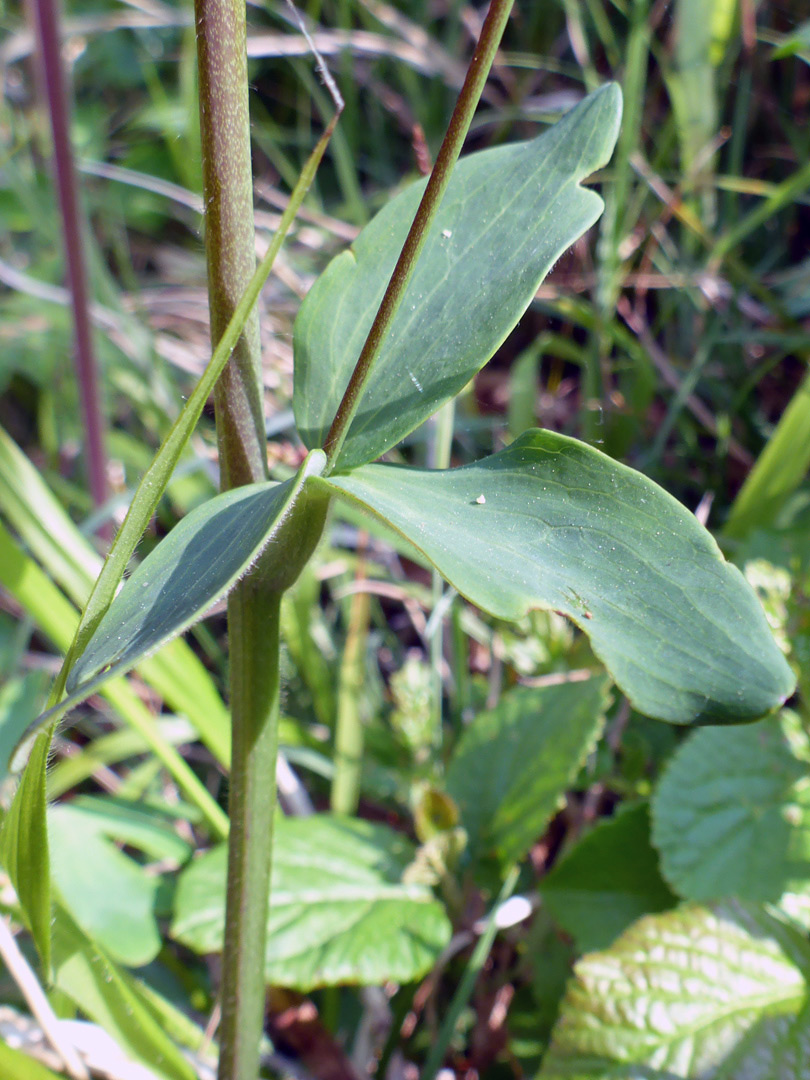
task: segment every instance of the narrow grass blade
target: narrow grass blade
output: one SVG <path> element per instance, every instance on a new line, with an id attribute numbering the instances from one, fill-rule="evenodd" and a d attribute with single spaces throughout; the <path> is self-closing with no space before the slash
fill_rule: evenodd
<path id="1" fill-rule="evenodd" d="M 56 905 L 54 922 L 54 985 L 71 999 L 82 1011 L 112 1035 L 128 1055 L 145 1064 L 166 1080 L 195 1080 L 195 1072 L 180 1050 L 171 1041 L 140 994 L 137 984 L 128 973 L 117 966 L 76 924 L 65 909 Z"/>
<path id="2" fill-rule="evenodd" d="M 46 817 L 45 781 L 51 733 L 42 732 L 36 740 L 10 809 L 4 820 L 0 837 L 0 859 L 15 889 L 25 918 L 39 953 L 46 976 L 50 975 L 51 953 L 51 903 L 49 853 Z"/>
<path id="3" fill-rule="evenodd" d="M 733 503 L 723 534 L 730 539 L 741 539 L 755 527 L 765 527 L 771 524 L 788 497 L 802 482 L 810 465 L 810 374 L 808 374 L 795 393 Z"/>

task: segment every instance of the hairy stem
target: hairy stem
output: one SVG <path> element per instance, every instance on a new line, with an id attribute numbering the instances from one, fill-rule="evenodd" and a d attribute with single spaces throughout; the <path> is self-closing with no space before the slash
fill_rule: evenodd
<path id="1" fill-rule="evenodd" d="M 195 0 L 207 259 L 212 344 L 216 345 L 226 328 L 256 269 L 247 74 L 245 8 L 243 0 Z M 254 310 L 247 319 L 227 365 L 216 384 L 215 395 L 222 489 L 226 489 L 267 479 L 266 452 L 262 399 L 258 316 Z"/>
<path id="2" fill-rule="evenodd" d="M 264 962 L 271 861 L 278 723 L 280 594 L 264 585 L 261 575 L 252 574 L 233 591 L 228 602 L 232 744 L 229 809 L 230 821 L 225 944 L 223 962 L 219 1080 L 254 1080 L 259 1070 L 259 1046 L 264 1014 Z M 207 251 L 212 345 L 217 345 L 255 272 L 255 258 L 244 0 L 195 0 Z M 267 472 L 263 414 L 258 319 L 254 312 L 248 319 L 214 390 L 222 489 L 265 480 Z"/>
<path id="3" fill-rule="evenodd" d="M 492 0 L 482 30 L 442 144 L 412 225 L 323 447 L 327 455 L 327 475 L 333 468 L 360 402 L 364 388 L 394 317 L 399 307 L 434 218 L 449 183 L 453 168 L 459 156 L 496 53 L 513 4 L 513 0 Z"/>
<path id="4" fill-rule="evenodd" d="M 104 443 L 104 426 L 100 398 L 98 371 L 93 344 L 89 311 L 89 295 L 83 253 L 82 226 L 73 156 L 71 147 L 68 99 L 62 65 L 56 0 L 34 0 L 32 7 L 43 83 L 48 106 L 53 142 L 55 174 L 61 216 L 74 330 L 76 372 L 83 419 L 87 477 L 94 505 L 101 506 L 107 497 L 106 458 Z"/>
<path id="5" fill-rule="evenodd" d="M 268 595 L 257 576 L 252 576 L 234 593 L 227 609 L 231 660 L 231 705 L 233 720 L 227 898 L 221 1003 L 219 1080 L 254 1080 L 259 1070 L 259 1043 L 263 1025 L 265 994 L 264 970 L 276 786 L 275 773 L 278 744 L 280 593 Z"/>

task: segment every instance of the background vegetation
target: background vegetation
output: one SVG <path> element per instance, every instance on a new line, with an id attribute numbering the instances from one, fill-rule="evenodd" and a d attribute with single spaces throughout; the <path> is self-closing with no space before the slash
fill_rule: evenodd
<path id="1" fill-rule="evenodd" d="M 806 1076 L 810 823 L 808 797 L 808 539 L 810 228 L 810 37 L 799 4 L 722 0 L 551 0 L 518 5 L 467 146 L 472 150 L 532 136 L 609 78 L 621 82 L 626 107 L 618 150 L 596 183 L 607 203 L 604 217 L 557 265 L 516 330 L 467 391 L 390 456 L 421 465 L 461 464 L 499 449 L 529 425 L 574 435 L 646 473 L 697 513 L 755 586 L 800 682 L 791 710 L 753 727 L 688 732 L 640 717 L 601 674 L 584 638 L 554 612 L 503 625 L 470 608 L 397 541 L 362 516 L 335 516 L 315 564 L 286 600 L 281 799 L 265 1063 L 269 1074 L 344 1080 L 359 1074 L 430 1080 L 442 1064 L 466 1079 L 535 1076 L 560 1076 L 736 1077 L 758 1060 L 762 1078 Z M 146 0 L 137 4 L 71 3 L 64 13 L 65 43 L 102 395 L 110 498 L 95 508 L 89 486 L 47 112 L 35 75 L 34 40 L 19 8 L 3 12 L 0 53 L 0 749 L 8 750 L 41 707 L 114 523 L 209 357 L 194 34 L 189 6 Z M 58 896 L 50 1006 L 61 1016 L 87 1016 L 157 1076 L 209 1076 L 216 1029 L 228 753 L 225 618 L 221 611 L 76 712 L 57 738 L 49 776 L 52 870 Z M 260 301 L 268 443 L 274 478 L 287 479 L 304 454 L 292 436 L 292 320 L 314 277 L 403 182 L 430 168 L 483 14 L 457 3 L 311 0 L 301 11 L 347 102 L 329 151 Z M 331 106 L 289 7 L 266 3 L 248 9 L 258 253 L 263 253 Z M 7 1076 L 38 1077 L 18 1043 L 60 1072 L 66 1036 L 37 1044 L 31 994 L 8 942 L 3 945 L 0 1028 Z M 212 414 L 207 414 L 170 486 L 140 556 L 218 485 Z M 331 809 L 360 818 L 349 827 L 325 815 L 302 831 L 302 818 Z M 17 903 L 7 889 L 0 901 L 16 927 Z M 27 933 L 18 944 L 36 964 Z"/>

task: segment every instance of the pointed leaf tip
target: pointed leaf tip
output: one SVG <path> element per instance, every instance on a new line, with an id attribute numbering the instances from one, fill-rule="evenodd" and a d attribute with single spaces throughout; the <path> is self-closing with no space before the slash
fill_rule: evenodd
<path id="1" fill-rule="evenodd" d="M 369 461 L 389 449 L 463 388 L 496 351 L 530 303 L 541 281 L 563 252 L 597 220 L 604 208 L 600 196 L 580 183 L 609 160 L 618 132 L 621 113 L 621 91 L 611 83 L 584 99 L 558 123 L 533 140 L 471 154 L 458 163 L 408 287 L 368 381 L 336 466 L 344 470 Z M 294 327 L 295 377 L 294 411 L 300 435 L 307 446 L 322 445 L 336 412 L 416 212 L 426 182 L 418 183 L 399 194 L 366 226 L 351 248 L 331 261 L 303 303 Z"/>
<path id="2" fill-rule="evenodd" d="M 414 544 L 465 597 L 497 617 L 513 620 L 535 607 L 559 610 L 579 625 L 621 689 L 642 713 L 678 724 L 731 723 L 755 720 L 777 708 L 794 689 L 795 679 L 770 630 L 758 600 L 738 570 L 725 561 L 712 537 L 681 504 L 644 476 L 579 441 L 548 431 L 529 431 L 504 451 L 461 469 L 434 472 L 383 465 L 367 465 L 347 475 L 314 481 L 375 513 Z"/>

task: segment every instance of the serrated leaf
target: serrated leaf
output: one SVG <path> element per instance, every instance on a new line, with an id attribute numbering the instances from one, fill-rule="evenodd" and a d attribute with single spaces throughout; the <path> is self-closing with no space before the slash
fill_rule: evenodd
<path id="1" fill-rule="evenodd" d="M 805 1003 L 810 952 L 804 937 L 757 908 L 725 904 L 708 908 L 693 906 L 641 919 L 607 951 L 586 956 L 575 967 L 575 978 L 569 985 L 539 1080 L 803 1080 L 810 1055 L 810 1014 Z"/>
<path id="2" fill-rule="evenodd" d="M 406 880 L 406 871 L 416 854 L 412 844 L 387 828 L 360 820 L 316 816 L 299 819 L 280 819 L 276 822 L 265 972 L 267 981 L 305 991 L 321 986 L 351 984 L 371 985 L 390 980 L 406 983 L 425 974 L 449 939 L 450 925 L 442 907 L 427 886 Z M 226 847 L 220 845 L 190 865 L 180 877 L 171 935 L 199 953 L 217 952 L 222 949 L 225 897 Z"/>
<path id="3" fill-rule="evenodd" d="M 445 578 L 473 603 L 499 617 L 513 621 L 533 608 L 552 608 L 568 616 L 588 634 L 593 649 L 640 712 L 676 723 L 731 723 L 757 718 L 779 706 L 792 690 L 796 680 L 777 646 L 755 595 L 736 568 L 726 563 L 711 536 L 682 505 L 645 477 L 579 441 L 548 431 L 529 431 L 505 450 L 474 464 L 441 473 L 378 464 L 364 466 L 349 474 L 311 481 L 360 504 L 390 524 L 421 550 Z"/>
<path id="4" fill-rule="evenodd" d="M 3 821 L 0 837 L 0 859 L 15 889 L 23 914 L 36 946 L 45 972 L 49 972 L 51 960 L 51 903 L 49 853 L 46 814 L 46 774 L 51 732 L 43 732 L 36 739 L 10 808 Z"/>
<path id="5" fill-rule="evenodd" d="M 678 902 L 660 875 L 657 854 L 651 845 L 648 805 L 642 803 L 619 811 L 615 817 L 602 821 L 559 860 L 541 882 L 541 894 L 545 905 L 560 926 L 574 938 L 580 951 L 584 952 L 607 948 L 617 936 L 639 917 L 671 908 Z"/>
<path id="6" fill-rule="evenodd" d="M 400 306 L 378 356 L 338 460 L 340 469 L 370 461 L 394 445 L 461 389 L 482 368 L 520 318 L 552 264 L 600 216 L 604 204 L 594 192 L 581 188 L 580 182 L 608 161 L 617 137 L 622 95 L 614 83 L 590 95 L 551 129 L 529 143 L 510 145 L 468 156 L 458 163 Z M 363 231 L 352 247 L 332 261 L 303 302 L 294 327 L 296 424 L 307 447 L 322 445 L 347 385 L 409 229 L 425 186 L 422 182 L 407 189 L 388 204 Z"/>
<path id="7" fill-rule="evenodd" d="M 495 853 L 504 865 L 510 865 L 524 856 L 544 830 L 599 735 L 607 702 L 607 679 L 595 678 L 586 681 L 536 689 L 520 688 L 504 696 L 493 710 L 478 715 L 459 741 L 447 770 L 447 789 L 461 810 L 461 823 L 467 832 L 472 856 Z"/>
<path id="8" fill-rule="evenodd" d="M 84 1013 L 107 1031 L 129 1055 L 149 1066 L 167 1080 L 195 1080 L 194 1070 L 164 1031 L 141 996 L 137 982 L 124 972 L 93 942 L 83 932 L 64 909 L 57 905 L 54 912 L 53 935 L 53 958 L 54 986 L 68 996 Z"/>
<path id="9" fill-rule="evenodd" d="M 703 900 L 732 894 L 749 900 L 778 902 L 785 892 L 810 892 L 810 790 L 807 779 L 810 763 L 810 742 L 797 715 L 785 710 L 778 719 L 728 731 L 708 729 L 695 733 L 676 753 L 665 770 L 653 799 L 653 841 L 661 856 L 663 874 L 684 899 Z"/>

